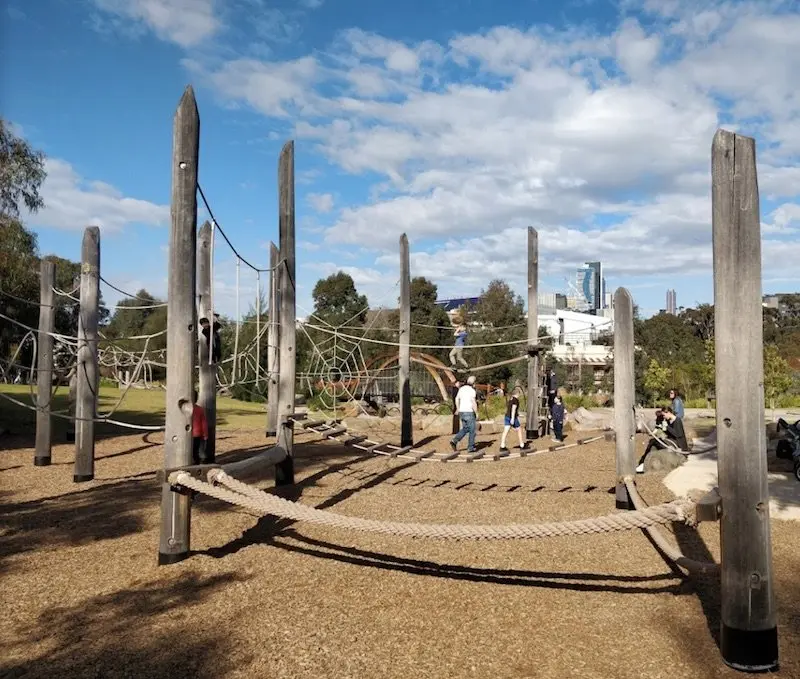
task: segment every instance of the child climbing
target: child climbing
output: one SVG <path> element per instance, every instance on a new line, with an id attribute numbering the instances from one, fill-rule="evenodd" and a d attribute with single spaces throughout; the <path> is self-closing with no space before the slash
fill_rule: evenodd
<path id="1" fill-rule="evenodd" d="M 212 362 L 219 363 L 221 356 L 221 347 L 219 315 L 215 314 L 213 329 L 213 343 L 211 336 L 211 325 L 206 317 L 199 318 L 199 323 L 201 327 L 201 331 L 206 340 L 207 345 L 211 344 Z"/>
<path id="2" fill-rule="evenodd" d="M 463 324 L 459 324 L 454 332 L 455 340 L 455 344 L 449 355 L 452 368 L 456 368 L 456 360 L 465 370 L 469 367 L 463 357 L 463 351 L 467 337 L 467 332 L 466 328 Z"/>
<path id="3" fill-rule="evenodd" d="M 194 396 L 192 419 L 192 432 L 193 442 L 192 455 L 194 464 L 206 464 L 214 461 L 207 458 L 208 426 L 205 409 L 197 404 L 198 394 L 195 389 L 193 396 Z"/>

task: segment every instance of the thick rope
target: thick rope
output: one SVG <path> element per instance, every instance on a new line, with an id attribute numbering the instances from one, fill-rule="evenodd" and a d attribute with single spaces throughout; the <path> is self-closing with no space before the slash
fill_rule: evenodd
<path id="1" fill-rule="evenodd" d="M 688 572 L 695 574 L 719 574 L 719 565 L 712 562 L 702 562 L 691 559 L 683 555 L 679 548 L 671 544 L 659 529 L 651 526 L 645 529 L 662 552 L 674 563 Z M 625 486 L 636 510 L 641 511 L 648 507 L 647 503 L 642 499 L 632 478 L 627 476 L 624 480 Z"/>
<path id="2" fill-rule="evenodd" d="M 678 500 L 638 511 L 611 514 L 605 516 L 569 521 L 532 524 L 481 525 L 404 523 L 373 520 L 346 516 L 310 507 L 275 496 L 241 482 L 221 471 L 212 474 L 217 486 L 197 479 L 186 472 L 178 471 L 169 475 L 169 483 L 186 487 L 226 502 L 250 509 L 263 515 L 272 515 L 291 520 L 309 522 L 339 528 L 410 537 L 452 539 L 494 540 L 543 538 L 616 532 L 642 528 L 684 520 L 693 503 L 686 500 Z"/>

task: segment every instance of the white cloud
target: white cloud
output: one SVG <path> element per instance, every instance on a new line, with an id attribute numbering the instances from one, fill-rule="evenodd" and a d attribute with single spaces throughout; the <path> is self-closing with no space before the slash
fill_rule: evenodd
<path id="1" fill-rule="evenodd" d="M 334 201 L 333 195 L 329 193 L 320 194 L 312 193 L 307 196 L 308 202 L 315 211 L 319 213 L 328 213 L 333 209 Z"/>
<path id="2" fill-rule="evenodd" d="M 92 0 L 96 8 L 117 21 L 118 27 L 120 18 L 131 21 L 136 25 L 144 26 L 150 29 L 162 39 L 172 41 L 183 47 L 191 47 L 214 35 L 223 26 L 217 11 L 217 0 Z"/>
<path id="3" fill-rule="evenodd" d="M 126 196 L 115 187 L 100 181 L 88 181 L 81 177 L 67 161 L 48 157 L 45 163 L 47 177 L 40 191 L 46 206 L 36 213 L 25 216 L 25 221 L 34 226 L 71 230 L 81 230 L 90 225 L 98 225 L 105 232 L 119 231 L 128 225 L 141 224 L 162 226 L 168 224 L 170 207 Z"/>
<path id="4" fill-rule="evenodd" d="M 497 275 L 524 287 L 525 226 L 532 224 L 539 228 L 542 275 L 560 279 L 584 260 L 599 258 L 614 276 L 642 279 L 656 275 L 711 274 L 710 145 L 719 126 L 757 137 L 765 253 L 779 252 L 799 226 L 800 197 L 800 90 L 796 87 L 800 63 L 800 18 L 786 1 L 662 0 L 621 0 L 618 24 L 602 29 L 585 25 L 561 30 L 539 25 L 526 30 L 503 26 L 456 36 L 446 42 L 402 42 L 355 28 L 340 33 L 330 47 L 286 62 L 241 56 L 218 63 L 186 60 L 186 67 L 225 101 L 294 123 L 298 147 L 317 152 L 342 172 L 369 178 L 368 200 L 346 202 L 337 196 L 337 219 L 324 230 L 323 248 L 370 247 L 369 265 L 351 268 L 364 285 L 376 290 L 396 266 L 397 238 L 402 231 L 410 235 L 414 273 L 430 276 L 454 293 L 466 292 Z M 297 183 L 314 182 L 316 191 L 306 198 L 317 213 L 331 212 L 337 188 L 321 175 L 298 168 Z M 789 269 L 793 261 L 783 256 L 770 265 Z M 305 270 L 331 273 L 330 263 Z"/>

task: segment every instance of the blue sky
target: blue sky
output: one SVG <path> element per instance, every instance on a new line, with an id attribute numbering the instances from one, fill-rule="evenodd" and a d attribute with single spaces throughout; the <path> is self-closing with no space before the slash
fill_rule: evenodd
<path id="1" fill-rule="evenodd" d="M 575 2 L 431 0 L 389 3 L 348 0 L 9 0 L 1 23 L 3 115 L 48 156 L 47 208 L 25 219 L 37 232 L 42 251 L 77 259 L 84 226 L 101 225 L 103 276 L 127 291 L 145 287 L 162 297 L 166 291 L 172 116 L 185 85 L 194 85 L 201 114 L 200 182 L 223 229 L 246 258 L 266 267 L 269 240 L 277 240 L 276 166 L 282 143 L 296 140 L 299 315 L 311 307 L 311 291 L 316 280 L 342 267 L 374 304 L 391 304 L 396 295 L 398 238 L 405 230 L 412 249 L 412 275 L 426 275 L 439 285 L 442 297 L 476 294 L 493 278 L 502 277 L 525 295 L 525 226 L 539 228 L 541 290 L 564 291 L 583 261 L 601 259 L 610 289 L 624 284 L 644 311 L 663 308 L 666 289 L 675 287 L 679 306 L 712 300 L 709 147 L 719 125 L 757 138 L 761 195 L 765 292 L 798 290 L 800 103 L 795 74 L 800 72 L 800 20 L 794 2 L 580 0 Z M 222 312 L 235 313 L 235 259 L 220 239 L 215 252 L 215 298 Z M 255 297 L 256 276 L 242 267 L 239 304 L 244 312 Z M 112 303 L 119 297 L 106 288 L 104 296 Z"/>

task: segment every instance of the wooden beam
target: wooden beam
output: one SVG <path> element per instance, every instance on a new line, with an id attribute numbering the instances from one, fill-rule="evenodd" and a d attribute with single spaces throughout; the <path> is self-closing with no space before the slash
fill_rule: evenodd
<path id="1" fill-rule="evenodd" d="M 722 500 L 721 533 L 721 655 L 727 664 L 740 671 L 770 671 L 778 668 L 778 644 L 772 558 L 764 412 L 760 210 L 754 139 L 718 129 L 712 144 L 712 188 L 716 382 L 716 413 L 719 478 L 719 492 Z"/>
<path id="2" fill-rule="evenodd" d="M 624 482 L 625 477 L 632 476 L 635 472 L 635 435 L 636 429 L 634 408 L 635 400 L 634 349 L 633 314 L 633 302 L 629 291 L 624 288 L 617 288 L 614 298 L 614 411 L 616 450 L 616 487 L 615 491 L 616 505 L 618 509 L 633 510 L 634 506 Z"/>
<path id="3" fill-rule="evenodd" d="M 540 386 L 539 382 L 538 335 L 538 232 L 532 227 L 528 227 L 528 308 L 527 331 L 529 342 L 528 350 L 526 436 L 527 440 L 539 438 L 539 394 Z"/>
<path id="4" fill-rule="evenodd" d="M 280 256 L 283 262 L 280 280 L 280 321 L 279 398 L 277 432 L 277 445 L 287 451 L 287 457 L 275 467 L 276 486 L 294 485 L 293 416 L 295 408 L 296 376 L 296 294 L 295 249 L 295 197 L 294 174 L 294 141 L 287 141 L 280 154 L 278 171 Z"/>
<path id="5" fill-rule="evenodd" d="M 266 436 L 271 437 L 276 436 L 278 419 L 279 397 L 279 382 L 280 356 L 279 347 L 280 337 L 279 288 L 283 267 L 279 266 L 280 258 L 280 251 L 274 243 L 270 241 L 270 266 L 269 279 L 268 318 L 267 360 L 268 370 L 267 413 Z"/>
<path id="6" fill-rule="evenodd" d="M 199 323 L 197 336 L 198 342 L 199 384 L 198 405 L 204 408 L 208 426 L 208 440 L 206 444 L 206 463 L 214 463 L 216 452 L 216 381 L 217 365 L 210 362 L 210 343 L 202 333 Z M 199 229 L 197 244 L 197 261 L 196 265 L 198 317 L 210 320 L 210 336 L 213 336 L 212 283 L 211 277 L 212 267 L 212 226 L 207 220 Z"/>
<path id="7" fill-rule="evenodd" d="M 183 94 L 174 117 L 173 132 L 171 222 L 169 242 L 167 356 L 167 380 L 165 404 L 166 417 L 164 439 L 164 467 L 169 468 L 190 465 L 192 461 L 192 425 L 195 343 L 197 335 L 196 295 L 197 181 L 198 172 L 200 120 L 193 89 L 189 85 Z M 162 487 L 160 535 L 158 565 L 175 563 L 189 557 L 191 496 L 187 494 L 175 492 L 167 482 Z"/>
<path id="8" fill-rule="evenodd" d="M 78 335 L 76 406 L 76 427 L 74 473 L 73 482 L 85 482 L 94 479 L 95 425 L 94 419 L 97 413 L 97 392 L 99 388 L 98 353 L 98 323 L 100 256 L 100 232 L 98 227 L 90 226 L 85 229 L 82 244 L 80 290 L 80 310 L 78 324 Z"/>
<path id="9" fill-rule="evenodd" d="M 37 362 L 37 405 L 34 466 L 46 466 L 51 464 L 52 432 L 51 401 L 53 386 L 53 363 L 54 301 L 55 267 L 54 262 L 42 259 L 40 266 L 40 291 L 39 324 Z"/>
<path id="10" fill-rule="evenodd" d="M 400 399 L 401 423 L 401 446 L 413 446 L 413 436 L 410 381 L 410 271 L 408 238 L 405 233 L 400 236 L 400 297 L 399 320 L 399 354 L 398 391 Z"/>

